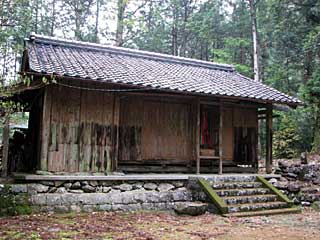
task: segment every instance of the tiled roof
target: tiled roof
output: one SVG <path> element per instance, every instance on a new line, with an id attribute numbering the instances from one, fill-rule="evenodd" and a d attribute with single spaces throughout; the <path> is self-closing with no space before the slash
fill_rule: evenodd
<path id="1" fill-rule="evenodd" d="M 294 106 L 302 104 L 300 100 L 285 94 L 264 84 L 256 82 L 236 72 L 233 66 L 224 64 L 220 64 L 192 59 L 172 56 L 168 55 L 104 45 L 87 43 L 67 40 L 36 35 L 31 35 L 26 44 L 30 71 L 46 74 L 55 74 L 61 76 L 75 77 L 79 78 L 104 82 L 127 84 L 131 86 L 135 86 L 159 89 L 195 94 L 203 94 L 217 96 L 225 96 L 265 102 L 280 103 Z"/>

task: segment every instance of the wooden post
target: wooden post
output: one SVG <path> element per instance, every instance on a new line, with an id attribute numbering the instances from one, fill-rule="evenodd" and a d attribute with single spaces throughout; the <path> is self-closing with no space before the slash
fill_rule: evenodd
<path id="1" fill-rule="evenodd" d="M 197 99 L 196 108 L 196 132 L 195 137 L 196 135 L 196 142 L 195 140 L 196 146 L 196 174 L 200 174 L 200 113 L 200 101 L 201 100 Z"/>
<path id="2" fill-rule="evenodd" d="M 272 106 L 270 105 L 267 106 L 266 117 L 266 171 L 268 174 L 272 172 Z"/>
<path id="3" fill-rule="evenodd" d="M 219 174 L 222 174 L 223 172 L 223 168 L 222 164 L 223 158 L 223 106 L 221 101 L 220 104 L 220 110 L 219 131 Z"/>
<path id="4" fill-rule="evenodd" d="M 10 118 L 8 114 L 6 117 L 5 115 L 5 121 L 3 131 L 3 140 L 2 138 L 3 148 L 2 165 L 2 177 L 7 177 L 8 175 L 8 160 L 9 146 L 10 128 L 10 124 L 9 126 Z"/>
<path id="5" fill-rule="evenodd" d="M 113 121 L 115 136 L 113 136 L 114 142 L 114 156 L 112 170 L 115 171 L 117 171 L 118 166 L 119 148 L 119 134 L 120 126 L 119 128 L 120 120 L 120 100 L 119 95 L 115 93 L 114 96 L 114 106 Z M 111 169 L 107 169 L 107 171 L 110 171 Z"/>
<path id="6" fill-rule="evenodd" d="M 53 89 L 47 86 L 44 90 L 44 96 L 42 108 L 42 121 L 40 129 L 41 146 L 41 150 L 40 163 L 39 170 L 46 171 L 48 171 L 48 150 L 50 132 L 51 118 L 51 107 L 52 103 L 51 98 L 51 94 Z"/>

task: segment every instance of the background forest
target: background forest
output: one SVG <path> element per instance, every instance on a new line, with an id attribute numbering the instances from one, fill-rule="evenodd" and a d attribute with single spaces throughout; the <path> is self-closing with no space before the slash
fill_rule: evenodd
<path id="1" fill-rule="evenodd" d="M 297 96 L 306 103 L 305 107 L 287 112 L 279 112 L 279 117 L 274 120 L 274 157 L 293 157 L 303 151 L 320 152 L 320 0 L 314 0 L 125 0 L 0 0 L 0 79 L 2 85 L 18 80 L 19 64 L 23 47 L 23 40 L 30 32 L 85 41 L 110 44 L 217 62 L 234 64 L 239 72 L 253 78 L 255 55 L 253 38 L 256 28 L 259 80 L 293 96 Z"/>

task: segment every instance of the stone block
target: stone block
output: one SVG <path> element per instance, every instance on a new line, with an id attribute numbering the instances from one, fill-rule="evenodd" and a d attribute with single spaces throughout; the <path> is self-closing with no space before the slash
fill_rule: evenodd
<path id="1" fill-rule="evenodd" d="M 28 190 L 27 185 L 28 184 L 12 184 L 11 187 L 11 192 L 15 194 L 20 193 L 27 193 Z"/>
<path id="2" fill-rule="evenodd" d="M 153 183 L 146 183 L 142 186 L 147 190 L 155 190 L 157 188 L 157 184 Z"/>
<path id="3" fill-rule="evenodd" d="M 161 192 L 169 191 L 174 189 L 175 188 L 174 185 L 167 183 L 160 183 L 158 187 L 157 188 L 158 191 Z"/>
<path id="4" fill-rule="evenodd" d="M 82 185 L 82 190 L 87 193 L 92 193 L 96 191 L 95 187 L 94 187 L 90 185 L 84 185 L 83 187 Z"/>
<path id="5" fill-rule="evenodd" d="M 52 206 L 61 205 L 61 194 L 57 194 L 53 193 L 54 194 L 46 194 L 46 203 L 48 206 Z"/>
<path id="6" fill-rule="evenodd" d="M 185 202 L 181 203 L 177 203 L 174 208 L 174 211 L 178 214 L 188 215 L 195 216 L 204 214 L 207 210 L 208 208 L 208 204 L 199 202 Z"/>
<path id="7" fill-rule="evenodd" d="M 28 184 L 27 187 L 28 190 L 27 190 L 29 194 L 45 193 L 48 192 L 49 188 L 50 187 L 42 184 L 38 184 L 34 183 L 35 184 Z"/>
<path id="8" fill-rule="evenodd" d="M 34 205 L 45 205 L 47 204 L 46 195 L 47 194 L 34 194 L 36 195 L 31 195 L 30 198 L 31 204 Z"/>

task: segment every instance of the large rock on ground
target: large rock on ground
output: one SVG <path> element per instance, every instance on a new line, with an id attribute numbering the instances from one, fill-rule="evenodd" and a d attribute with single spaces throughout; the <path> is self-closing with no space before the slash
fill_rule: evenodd
<path id="1" fill-rule="evenodd" d="M 195 216 L 204 214 L 207 210 L 208 208 L 208 204 L 200 202 L 184 202 L 180 203 L 177 203 L 174 208 L 174 211 L 178 214 L 188 215 Z"/>

